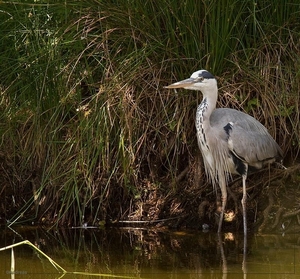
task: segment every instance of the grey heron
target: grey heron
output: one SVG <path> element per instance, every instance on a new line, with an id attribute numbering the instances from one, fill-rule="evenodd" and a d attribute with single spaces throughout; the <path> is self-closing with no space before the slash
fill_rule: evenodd
<path id="1" fill-rule="evenodd" d="M 177 82 L 165 87 L 169 89 L 183 88 L 185 89 L 201 91 L 203 96 L 202 101 L 197 109 L 196 116 L 197 141 L 202 154 L 206 174 L 214 187 L 218 184 L 221 191 L 222 203 L 220 216 L 218 226 L 218 233 L 220 233 L 223 221 L 224 213 L 227 201 L 227 190 L 228 174 L 237 174 L 242 176 L 243 195 L 241 202 L 242 202 L 244 234 L 247 235 L 246 202 L 247 195 L 246 190 L 246 181 L 248 172 L 248 168 L 260 169 L 267 165 L 277 161 L 282 161 L 283 156 L 283 152 L 276 142 L 261 123 L 254 118 L 247 114 L 237 110 L 228 108 L 216 108 L 216 104 L 218 96 L 218 88 L 216 78 L 209 72 L 205 70 L 200 70 L 193 73 L 190 78 Z"/>

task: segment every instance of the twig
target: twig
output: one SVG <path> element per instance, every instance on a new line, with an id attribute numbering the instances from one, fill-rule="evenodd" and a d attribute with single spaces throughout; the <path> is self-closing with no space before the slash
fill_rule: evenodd
<path id="1" fill-rule="evenodd" d="M 69 272 L 67 271 L 58 264 L 42 251 L 28 240 L 26 240 L 21 242 L 20 242 L 7 246 L 0 248 L 0 251 L 8 250 L 9 249 L 13 249 L 13 248 L 21 245 L 26 244 L 32 247 L 49 260 L 49 261 L 56 269 L 61 271 L 64 274 L 59 278 L 61 278 L 66 274 L 68 273 L 69 274 L 92 276 L 105 277 L 124 278 L 135 278 L 131 276 L 127 276 L 119 275 L 94 273 L 78 272 Z"/>
<path id="2" fill-rule="evenodd" d="M 7 246 L 0 248 L 0 251 L 2 251 L 25 244 L 26 244 L 34 248 L 35 249 L 49 260 L 50 263 L 58 270 L 60 269 L 63 273 L 67 273 L 68 272 L 64 269 L 58 264 L 42 251 L 37 247 L 29 241 L 27 240 L 20 242 Z"/>
<path id="3" fill-rule="evenodd" d="M 299 214 L 300 213 L 300 209 L 297 210 L 292 212 L 290 212 L 283 214 L 282 218 L 288 218 Z"/>
<path id="4" fill-rule="evenodd" d="M 118 223 L 142 223 L 140 224 L 149 223 L 158 223 L 167 221 L 180 218 L 182 216 L 178 216 L 176 217 L 168 218 L 156 220 L 135 220 L 129 221 L 131 220 L 118 221 Z"/>

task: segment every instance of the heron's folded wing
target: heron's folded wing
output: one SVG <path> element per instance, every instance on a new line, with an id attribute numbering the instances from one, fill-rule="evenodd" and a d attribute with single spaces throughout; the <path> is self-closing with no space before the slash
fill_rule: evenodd
<path id="1" fill-rule="evenodd" d="M 237 122 L 235 123 L 229 122 L 224 128 L 225 132 L 227 135 L 228 148 L 231 150 L 236 157 L 254 167 L 260 168 L 267 163 L 271 163 L 275 161 L 281 157 L 282 152 L 281 150 L 275 141 L 267 131 L 266 129 L 247 129 L 241 124 Z"/>

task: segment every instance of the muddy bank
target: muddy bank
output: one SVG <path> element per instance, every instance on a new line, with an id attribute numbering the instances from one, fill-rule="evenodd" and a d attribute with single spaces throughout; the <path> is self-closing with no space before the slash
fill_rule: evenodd
<path id="1" fill-rule="evenodd" d="M 2 204 L 1 224 L 37 224 L 49 226 L 69 227 L 80 226 L 104 226 L 161 227 L 175 229 L 216 230 L 218 218 L 218 209 L 220 205 L 220 193 L 215 191 L 210 184 L 206 183 L 205 176 L 199 163 L 195 161 L 190 165 L 185 173 L 179 175 L 173 184 L 160 182 L 156 184 L 145 179 L 140 184 L 139 192 L 134 195 L 116 183 L 110 184 L 109 195 L 100 200 L 99 196 L 92 199 L 89 207 L 86 207 L 83 217 L 73 215 L 66 219 L 59 219 L 58 210 L 62 208 L 64 200 L 52 199 L 45 193 L 43 198 L 35 201 L 33 179 L 28 179 L 26 186 L 18 189 L 4 180 L 1 196 Z M 300 189 L 300 165 L 296 165 L 285 170 L 280 169 L 262 170 L 249 176 L 247 186 L 248 199 L 247 206 L 248 227 L 250 231 L 279 232 L 300 232 L 300 209 L 299 205 Z M 237 177 L 228 186 L 228 202 L 223 227 L 223 231 L 242 231 L 241 199 L 242 195 L 241 179 Z"/>

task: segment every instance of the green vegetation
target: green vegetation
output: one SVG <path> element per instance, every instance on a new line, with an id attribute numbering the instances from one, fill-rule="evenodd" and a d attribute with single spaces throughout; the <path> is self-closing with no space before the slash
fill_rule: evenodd
<path id="1" fill-rule="evenodd" d="M 188 76 L 197 69 L 206 68 L 218 77 L 221 95 L 219 105 L 234 107 L 255 116 L 267 127 L 292 161 L 297 158 L 300 149 L 299 94 L 300 82 L 299 1 L 266 0 L 262 1 L 213 1 L 168 0 L 164 1 L 120 0 L 46 1 L 1 1 L 0 6 L 0 62 L 0 124 L 1 146 L 0 153 L 1 207 L 5 213 L 1 218 L 15 223 L 32 221 L 60 225 L 79 225 L 85 222 L 91 224 L 118 219 L 152 219 L 165 217 L 184 210 L 184 204 L 178 209 L 178 185 L 192 189 L 197 185 L 204 185 L 204 176 L 197 171 L 198 151 L 195 137 L 194 118 L 197 103 L 201 101 L 201 94 L 163 90 L 163 86 Z M 147 200 L 153 212 L 143 206 Z"/>

